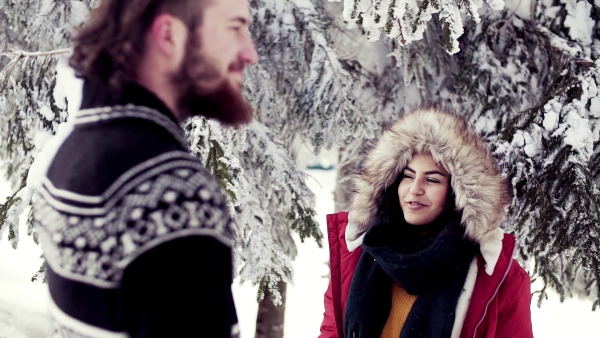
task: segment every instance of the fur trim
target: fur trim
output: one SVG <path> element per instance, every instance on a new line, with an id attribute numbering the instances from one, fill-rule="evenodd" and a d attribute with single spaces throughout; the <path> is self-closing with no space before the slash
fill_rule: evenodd
<path id="1" fill-rule="evenodd" d="M 440 110 L 427 108 L 414 111 L 403 116 L 386 130 L 368 153 L 361 173 L 352 178 L 355 190 L 348 217 L 349 223 L 345 234 L 348 247 L 357 247 L 361 241 L 361 237 L 371 226 L 376 216 L 386 188 L 390 186 L 405 167 L 415 153 L 424 152 L 430 153 L 435 161 L 443 166 L 451 174 L 451 186 L 455 194 L 456 209 L 462 211 L 461 223 L 464 227 L 466 236 L 478 243 L 486 243 L 496 238 L 498 234 L 495 230 L 500 227 L 511 199 L 509 185 L 502 177 L 492 156 L 485 144 L 468 125 L 464 119 L 455 114 Z M 495 254 L 490 251 L 489 259 Z"/>

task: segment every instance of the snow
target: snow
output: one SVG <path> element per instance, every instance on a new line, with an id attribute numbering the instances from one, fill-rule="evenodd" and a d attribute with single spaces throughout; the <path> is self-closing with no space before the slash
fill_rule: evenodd
<path id="1" fill-rule="evenodd" d="M 46 105 L 42 105 L 40 109 L 40 114 L 48 121 L 52 121 L 54 118 L 54 114 L 50 108 Z"/>
<path id="2" fill-rule="evenodd" d="M 558 114 L 553 111 L 549 111 L 545 113 L 545 114 L 543 122 L 544 129 L 550 132 L 556 129 L 558 120 Z"/>
<path id="3" fill-rule="evenodd" d="M 12 249 L 7 238 L 8 232 L 4 232 L 0 242 L 0 292 L 0 338 L 38 338 L 46 337 L 49 324 L 45 308 L 48 303 L 49 296 L 47 286 L 41 283 L 32 283 L 31 278 L 38 270 L 42 263 L 40 248 L 35 244 L 30 236 L 22 236 L 17 250 Z M 0 200 L 4 201 L 10 192 L 10 188 L 4 180 L 0 180 Z M 26 234 L 26 226 L 21 223 L 20 231 Z"/>
<path id="4" fill-rule="evenodd" d="M 588 45 L 592 43 L 593 29 L 595 22 L 590 16 L 592 5 L 586 1 L 578 1 L 573 7 L 573 2 L 568 2 L 566 7 L 568 14 L 563 25 L 569 28 L 569 34 L 572 39 Z"/>
<path id="5" fill-rule="evenodd" d="M 49 323 L 46 311 L 49 297 L 46 285 L 29 281 L 41 265 L 39 246 L 35 245 L 29 236 L 22 236 L 17 250 L 11 249 L 5 236 L 0 241 L 0 321 L 0 338 L 45 338 Z M 323 310 L 323 297 L 328 281 L 328 254 L 326 242 L 321 249 L 310 239 L 298 245 L 299 253 L 294 263 L 294 285 L 288 285 L 284 332 L 285 338 L 302 338 L 318 336 Z M 535 337 L 554 338 L 572 337 L 585 338 L 597 337 L 600 330 L 599 312 L 591 312 L 592 303 L 588 300 L 573 298 L 560 303 L 559 298 L 555 293 L 549 292 L 549 299 L 544 301 L 541 308 L 537 308 L 535 294 L 532 307 L 532 318 Z M 242 285 L 236 280 L 232 287 L 241 329 L 241 338 L 253 338 L 255 333 L 255 324 L 257 306 L 256 297 L 257 288 L 246 283 Z M 335 170 L 307 170 L 311 176 L 307 183 L 317 196 L 317 217 L 321 224 L 321 229 L 325 233 L 325 215 L 333 211 L 333 191 L 336 179 Z M 0 181 L 0 201 L 11 191 L 5 182 Z M 540 289 L 540 285 L 533 283 L 532 291 Z"/>
<path id="6" fill-rule="evenodd" d="M 539 126 L 533 124 L 532 133 L 524 132 L 523 136 L 526 144 L 524 148 L 524 152 L 531 158 L 532 158 L 537 154 L 539 149 L 541 149 L 541 135 Z"/>
<path id="7" fill-rule="evenodd" d="M 526 19 L 531 19 L 531 1 L 521 0 L 506 0 L 505 2 L 506 8 L 509 13 L 515 13 L 519 18 Z"/>
<path id="8" fill-rule="evenodd" d="M 516 147 L 522 147 L 525 143 L 525 139 L 522 131 L 519 130 L 514 134 L 513 139 L 511 144 Z"/>
<path id="9" fill-rule="evenodd" d="M 73 27 L 77 27 L 83 24 L 88 19 L 89 15 L 89 9 L 87 5 L 82 1 L 71 1 L 71 9 L 69 17 L 69 24 Z"/>
<path id="10" fill-rule="evenodd" d="M 580 153 L 581 161 L 585 163 L 589 158 L 593 151 L 593 143 L 594 137 L 592 132 L 589 127 L 589 123 L 588 119 L 582 118 L 575 109 L 568 112 L 566 118 L 566 122 L 570 127 L 565 131 L 565 135 L 563 141 L 565 145 L 570 145 L 575 150 Z"/>

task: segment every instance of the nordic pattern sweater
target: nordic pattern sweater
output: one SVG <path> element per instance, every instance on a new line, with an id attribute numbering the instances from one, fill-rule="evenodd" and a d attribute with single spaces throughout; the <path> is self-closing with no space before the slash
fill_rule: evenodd
<path id="1" fill-rule="evenodd" d="M 128 85 L 119 99 L 109 98 L 102 89 L 85 83 L 82 110 L 70 118 L 73 128 L 56 152 L 39 187 L 34 214 L 46 264 L 46 275 L 51 298 L 51 315 L 54 323 L 51 337 L 229 337 L 237 332 L 237 318 L 231 292 L 232 274 L 231 248 L 233 243 L 232 225 L 225 199 L 215 180 L 197 159 L 190 155 L 183 130 L 163 103 L 150 92 L 137 85 Z"/>

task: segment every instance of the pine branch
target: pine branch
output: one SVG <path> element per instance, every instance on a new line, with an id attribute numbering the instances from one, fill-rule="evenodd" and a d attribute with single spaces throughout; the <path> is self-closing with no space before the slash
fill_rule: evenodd
<path id="1" fill-rule="evenodd" d="M 11 60 L 5 67 L 6 71 L 4 79 L 2 81 L 2 85 L 0 88 L 0 96 L 7 87 L 10 79 L 14 70 L 20 61 L 25 60 L 25 62 L 29 62 L 30 58 L 44 57 L 46 58 L 59 55 L 66 54 L 71 52 L 71 48 L 65 48 L 49 51 L 44 51 L 30 52 L 17 49 L 13 49 L 12 51 L 8 52 L 1 53 L 0 56 L 8 56 Z"/>
<path id="2" fill-rule="evenodd" d="M 30 57 L 53 56 L 70 53 L 72 50 L 72 48 L 64 48 L 48 51 L 41 51 L 31 52 L 18 49 L 14 48 L 9 52 L 0 53 L 0 56 L 6 56 L 14 58 Z"/>

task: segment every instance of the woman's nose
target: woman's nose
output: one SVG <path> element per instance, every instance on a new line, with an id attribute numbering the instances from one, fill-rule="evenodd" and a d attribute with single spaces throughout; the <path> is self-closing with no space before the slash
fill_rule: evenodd
<path id="1" fill-rule="evenodd" d="M 419 180 L 414 180 L 412 185 L 411 185 L 409 190 L 412 194 L 417 195 L 421 195 L 425 192 L 424 191 L 422 184 Z"/>

